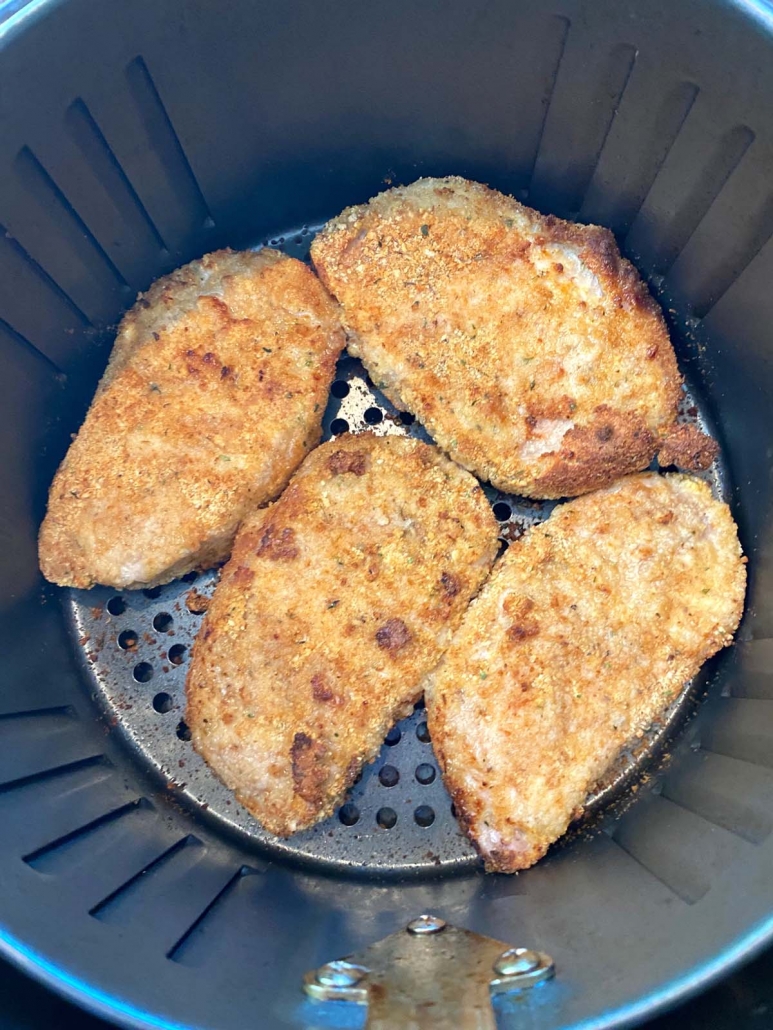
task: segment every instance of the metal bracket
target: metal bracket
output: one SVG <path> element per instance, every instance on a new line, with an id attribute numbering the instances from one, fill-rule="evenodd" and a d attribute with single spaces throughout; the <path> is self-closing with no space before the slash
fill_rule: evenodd
<path id="1" fill-rule="evenodd" d="M 397 932 L 353 955 L 328 963 L 304 975 L 304 990 L 312 999 L 326 1001 L 337 1000 L 369 1005 L 366 1030 L 394 1030 L 398 1028 L 429 1030 L 453 1026 L 455 1030 L 497 1030 L 490 998 L 492 994 L 526 989 L 554 976 L 554 963 L 547 954 L 523 948 L 513 948 L 502 942 L 446 923 L 436 916 L 422 915 Z"/>

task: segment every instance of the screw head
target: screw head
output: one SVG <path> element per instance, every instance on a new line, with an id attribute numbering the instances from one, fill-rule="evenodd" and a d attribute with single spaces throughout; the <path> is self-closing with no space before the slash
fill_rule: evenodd
<path id="1" fill-rule="evenodd" d="M 439 933 L 446 927 L 446 922 L 439 917 L 427 914 L 423 914 L 409 923 L 407 927 L 407 932 L 416 935 L 427 935 Z"/>
<path id="2" fill-rule="evenodd" d="M 532 973 L 541 966 L 541 960 L 539 954 L 529 949 L 523 948 L 509 948 L 501 954 L 494 964 L 494 971 L 497 975 L 507 977 L 516 977 Z"/>
<path id="3" fill-rule="evenodd" d="M 345 960 L 335 960 L 320 967 L 316 973 L 316 982 L 322 986 L 341 988 L 352 987 L 359 983 L 365 976 L 367 971 L 364 967 L 358 966 Z"/>

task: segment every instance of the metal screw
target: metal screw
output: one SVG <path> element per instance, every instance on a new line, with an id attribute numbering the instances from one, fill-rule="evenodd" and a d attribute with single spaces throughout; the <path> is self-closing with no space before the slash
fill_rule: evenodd
<path id="1" fill-rule="evenodd" d="M 538 969 L 541 963 L 540 955 L 530 949 L 522 948 L 509 948 L 501 954 L 494 964 L 494 971 L 498 976 L 515 977 L 531 973 Z"/>
<path id="2" fill-rule="evenodd" d="M 367 971 L 364 967 L 358 966 L 345 960 L 335 960 L 320 967 L 316 973 L 316 980 L 321 986 L 343 988 L 356 986 L 365 976 Z"/>
<path id="3" fill-rule="evenodd" d="M 409 923 L 407 927 L 407 932 L 416 935 L 427 935 L 439 933 L 445 928 L 446 922 L 442 919 L 434 915 L 423 914 Z"/>

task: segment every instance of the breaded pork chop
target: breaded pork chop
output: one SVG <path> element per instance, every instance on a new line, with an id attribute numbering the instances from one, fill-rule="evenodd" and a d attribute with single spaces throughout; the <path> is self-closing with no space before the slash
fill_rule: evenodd
<path id="1" fill-rule="evenodd" d="M 213 566 L 228 556 L 238 524 L 247 511 L 275 497 L 321 435 L 321 419 L 335 364 L 344 342 L 337 306 L 310 270 L 301 262 L 268 249 L 257 252 L 220 251 L 206 256 L 157 281 L 124 317 L 105 373 L 83 425 L 54 478 L 38 543 L 42 574 L 60 585 L 87 588 L 97 583 L 127 588 L 165 583 L 189 571 Z"/>
<path id="2" fill-rule="evenodd" d="M 687 476 L 644 473 L 557 508 L 548 521 L 532 529 L 509 548 L 464 619 L 442 661 L 426 682 L 427 712 L 433 743 L 462 823 L 491 870 L 511 872 L 534 864 L 582 810 L 586 796 L 628 742 L 633 741 L 660 715 L 707 658 L 730 642 L 743 610 L 745 569 L 735 526 L 727 506 L 713 499 L 706 483 Z"/>
<path id="3" fill-rule="evenodd" d="M 397 406 L 415 413 L 454 460 L 504 491 L 540 498 L 573 496 L 607 485 L 619 476 L 645 468 L 674 429 L 681 379 L 662 315 L 632 265 L 621 257 L 609 230 L 548 218 L 487 187 L 458 178 L 426 179 L 382 193 L 367 204 L 345 210 L 315 238 L 311 253 L 321 279 L 342 304 L 351 353 L 361 357 L 374 381 Z M 714 444 L 689 427 L 670 458 L 698 456 L 704 467 L 717 455 Z"/>
<path id="4" fill-rule="evenodd" d="M 485 580 L 497 549 L 497 526 L 478 482 L 434 448 L 411 439 L 345 435 L 322 445 L 307 458 L 277 503 L 245 519 L 195 644 L 187 685 L 187 719 L 196 749 L 266 829 L 283 837 L 329 816 L 365 763 L 373 760 L 393 722 L 408 714 L 421 693 L 421 679 L 437 662 L 471 597 Z"/>

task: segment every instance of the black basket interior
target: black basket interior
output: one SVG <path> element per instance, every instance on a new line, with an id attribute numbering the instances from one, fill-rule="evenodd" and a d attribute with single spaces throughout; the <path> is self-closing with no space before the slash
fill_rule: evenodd
<path id="1" fill-rule="evenodd" d="M 392 932 L 424 909 L 480 932 L 552 953 L 560 972 L 525 1003 L 504 1002 L 499 1025 L 537 1030 L 624 1025 L 697 988 L 768 940 L 773 930 L 773 573 L 770 399 L 773 394 L 773 13 L 751 0 L 572 0 L 364 4 L 351 0 L 232 0 L 226 5 L 200 0 L 35 0 L 0 27 L 0 630 L 3 665 L 0 709 L 0 947 L 17 962 L 90 1008 L 126 1025 L 224 1029 L 323 1025 L 298 988 L 304 971 Z M 725 449 L 725 483 L 751 564 L 748 609 L 736 646 L 709 668 L 703 704 L 633 799 L 517 877 L 484 876 L 474 864 L 393 874 L 344 855 L 343 868 L 274 850 L 192 802 L 139 756 L 116 714 L 97 702 L 85 644 L 72 634 L 72 598 L 44 585 L 37 570 L 36 536 L 50 479 L 86 409 L 122 310 L 158 275 L 208 250 L 281 238 L 289 249 L 313 225 L 394 183 L 452 173 L 484 181 L 541 209 L 610 226 L 665 308 L 682 366 Z M 351 1025 L 351 1017 L 335 1009 L 324 1025 Z"/>

